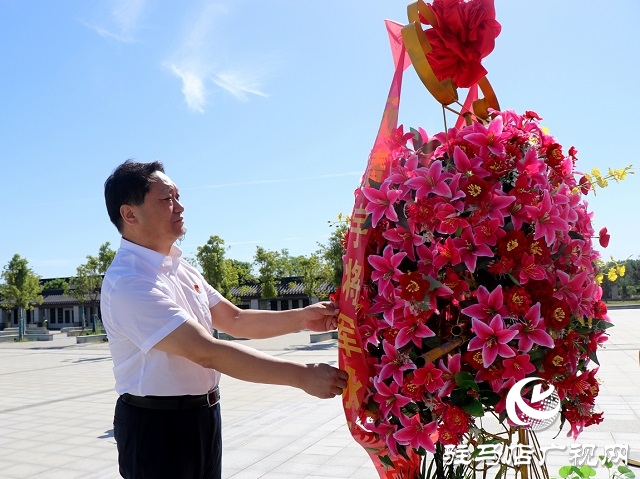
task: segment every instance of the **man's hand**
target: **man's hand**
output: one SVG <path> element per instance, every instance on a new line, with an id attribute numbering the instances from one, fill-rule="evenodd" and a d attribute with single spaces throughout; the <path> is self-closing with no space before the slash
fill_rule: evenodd
<path id="1" fill-rule="evenodd" d="M 342 394 L 343 390 L 347 387 L 348 374 L 344 371 L 322 363 L 316 364 L 307 364 L 305 369 L 306 373 L 300 386 L 302 390 L 311 395 L 323 399 L 332 398 Z"/>
<path id="2" fill-rule="evenodd" d="M 334 330 L 337 328 L 338 322 L 338 316 L 339 312 L 338 303 L 329 301 L 325 301 L 323 302 L 315 303 L 304 308 L 300 311 L 303 316 L 302 323 L 303 329 L 307 329 L 312 331 L 319 332 Z"/>

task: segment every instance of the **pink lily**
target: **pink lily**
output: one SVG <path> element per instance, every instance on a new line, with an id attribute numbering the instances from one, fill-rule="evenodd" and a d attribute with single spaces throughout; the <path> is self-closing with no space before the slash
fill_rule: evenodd
<path id="1" fill-rule="evenodd" d="M 389 220 L 394 222 L 398 221 L 397 213 L 395 212 L 394 205 L 397 200 L 403 195 L 403 191 L 389 189 L 389 182 L 383 182 L 379 189 L 372 187 L 368 187 L 362 188 L 362 193 L 369 201 L 365 207 L 365 211 L 372 216 L 372 226 L 375 227 L 382 218 L 386 216 Z"/>
<path id="2" fill-rule="evenodd" d="M 439 223 L 436 227 L 436 231 L 439 233 L 450 235 L 455 233 L 459 228 L 467 228 L 469 225 L 467 221 L 461 217 L 459 212 L 449 203 L 446 203 L 441 205 L 436 214 L 439 221 Z"/>
<path id="3" fill-rule="evenodd" d="M 501 116 L 498 116 L 492 120 L 487 129 L 479 123 L 474 123 L 474 129 L 476 132 L 465 135 L 464 139 L 475 145 L 489 149 L 490 152 L 500 157 L 504 156 L 506 152 L 504 143 L 511 135 L 507 132 L 503 132 L 503 120 Z"/>
<path id="4" fill-rule="evenodd" d="M 443 379 L 444 383 L 438 392 L 437 396 L 441 398 L 449 395 L 453 389 L 458 386 L 455 380 L 455 375 L 461 371 L 461 354 L 459 352 L 453 356 L 449 356 L 448 363 L 445 367 L 443 359 L 439 360 L 439 369 L 443 371 Z"/>
<path id="5" fill-rule="evenodd" d="M 394 325 L 399 331 L 395 342 L 396 347 L 399 348 L 403 347 L 412 341 L 417 348 L 422 347 L 422 339 L 435 336 L 435 334 L 425 323 L 426 318 L 419 315 L 414 315 L 403 316 L 403 319 L 395 322 Z"/>
<path id="6" fill-rule="evenodd" d="M 422 424 L 420 414 L 416 414 L 411 417 L 402 414 L 400 418 L 403 428 L 399 429 L 393 436 L 396 441 L 402 445 L 408 445 L 414 449 L 424 448 L 428 452 L 435 453 L 435 446 L 433 442 L 432 436 L 436 434 L 437 428 L 437 421 L 433 421 L 428 424 Z"/>
<path id="7" fill-rule="evenodd" d="M 533 220 L 535 230 L 534 239 L 538 239 L 544 237 L 546 242 L 550 247 L 556 240 L 556 231 L 565 231 L 569 229 L 568 223 L 560 217 L 560 213 L 557 207 L 553 203 L 548 190 L 544 190 L 542 200 L 537 206 L 525 206 L 526 210 Z"/>
<path id="8" fill-rule="evenodd" d="M 368 309 L 368 314 L 371 315 L 382 313 L 384 321 L 389 325 L 392 326 L 398 318 L 402 316 L 402 311 L 405 301 L 400 298 L 395 296 L 395 290 L 391 287 L 379 293 L 374 299 L 372 306 Z"/>
<path id="9" fill-rule="evenodd" d="M 379 405 L 381 415 L 386 418 L 390 413 L 398 417 L 403 415 L 401 408 L 407 405 L 411 400 L 399 393 L 399 384 L 393 382 L 388 386 L 384 381 L 374 379 L 374 384 L 375 392 L 373 396 L 374 402 Z"/>
<path id="10" fill-rule="evenodd" d="M 399 385 L 403 385 L 403 375 L 404 371 L 415 369 L 416 365 L 412 361 L 407 353 L 401 352 L 388 342 L 384 340 L 383 347 L 385 353 L 382 359 L 379 375 L 380 382 L 390 377 L 393 377 L 394 382 Z"/>
<path id="11" fill-rule="evenodd" d="M 443 372 L 432 363 L 428 363 L 424 366 L 414 371 L 414 383 L 424 385 L 427 390 L 431 393 L 433 393 L 444 385 L 444 382 L 442 378 Z"/>
<path id="12" fill-rule="evenodd" d="M 478 157 L 470 158 L 467 155 L 459 146 L 455 146 L 453 156 L 454 163 L 458 171 L 465 177 L 475 176 L 479 178 L 486 178 L 490 174 L 482 166 L 482 159 Z"/>
<path id="13" fill-rule="evenodd" d="M 488 325 L 477 319 L 472 319 L 472 328 L 476 336 L 469 341 L 467 350 L 472 351 L 482 349 L 483 366 L 487 368 L 492 365 L 498 356 L 506 358 L 515 357 L 515 352 L 507 343 L 513 339 L 518 332 L 513 329 L 509 329 L 505 327 L 505 323 L 500 315 L 495 315 Z"/>
<path id="14" fill-rule="evenodd" d="M 461 259 L 465 264 L 467 268 L 470 272 L 474 272 L 476 267 L 477 258 L 481 256 L 486 257 L 493 257 L 494 254 L 489 246 L 477 241 L 471 229 L 472 228 L 464 228 L 460 237 L 461 238 L 457 238 L 453 241 L 457 244 L 459 250 Z"/>
<path id="15" fill-rule="evenodd" d="M 508 311 L 503 301 L 504 301 L 503 293 L 501 284 L 490 293 L 485 286 L 482 285 L 477 288 L 477 299 L 478 303 L 467 307 L 461 310 L 462 313 L 472 318 L 481 320 L 487 322 L 496 315 L 507 315 Z"/>
<path id="16" fill-rule="evenodd" d="M 518 340 L 518 349 L 523 352 L 528 352 L 536 344 L 544 347 L 551 348 L 554 346 L 553 338 L 547 333 L 543 318 L 541 316 L 541 307 L 540 303 L 535 303 L 525 315 L 522 321 L 516 324 L 511 328 L 517 332 L 514 338 Z"/>
<path id="17" fill-rule="evenodd" d="M 564 300 L 572 311 L 576 310 L 579 304 L 579 298 L 582 296 L 584 288 L 584 284 L 588 276 L 588 272 L 584 271 L 572 277 L 564 271 L 558 270 L 557 269 L 556 274 L 559 281 L 560 285 L 554 294 L 555 298 Z"/>
<path id="18" fill-rule="evenodd" d="M 371 274 L 371 279 L 376 282 L 378 282 L 378 288 L 379 292 L 393 287 L 390 282 L 390 280 L 398 281 L 400 276 L 402 273 L 398 268 L 402 261 L 407 255 L 405 252 L 394 253 L 393 247 L 391 245 L 387 245 L 383 251 L 383 255 L 370 255 L 367 260 L 374 269 Z"/>
<path id="19" fill-rule="evenodd" d="M 401 227 L 389 229 L 383 233 L 383 237 L 388 240 L 390 244 L 400 251 L 406 252 L 409 259 L 415 262 L 415 246 L 421 245 L 425 242 L 425 238 L 420 235 L 414 234 Z"/>
<path id="20" fill-rule="evenodd" d="M 449 263 L 453 267 L 461 262 L 460 253 L 457 246 L 451 237 L 447 237 L 444 243 L 437 244 L 437 255 L 434 255 L 433 260 L 433 265 L 435 270 L 438 270 Z"/>
<path id="21" fill-rule="evenodd" d="M 416 191 L 416 197 L 425 197 L 431 193 L 448 198 L 452 198 L 452 193 L 450 187 L 445 181 L 451 177 L 450 173 L 443 172 L 442 161 L 435 161 L 427 168 L 418 168 L 416 171 L 416 177 L 409 179 L 405 184 Z"/>
<path id="22" fill-rule="evenodd" d="M 519 279 L 521 284 L 525 284 L 529 279 L 538 280 L 542 280 L 546 278 L 545 269 L 535 263 L 535 255 L 526 253 L 523 253 L 522 262 L 522 266 L 519 275 Z"/>
<path id="23" fill-rule="evenodd" d="M 489 219 L 479 224 L 473 228 L 473 235 L 477 243 L 495 246 L 498 240 L 503 237 L 506 233 L 500 226 L 500 220 L 496 218 L 497 219 Z"/>

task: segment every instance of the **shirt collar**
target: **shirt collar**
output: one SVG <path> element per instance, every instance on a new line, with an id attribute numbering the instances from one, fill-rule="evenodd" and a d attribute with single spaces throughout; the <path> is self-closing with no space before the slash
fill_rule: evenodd
<path id="1" fill-rule="evenodd" d="M 172 245 L 169 255 L 165 255 L 156 251 L 139 245 L 129 241 L 122 237 L 120 247 L 122 249 L 133 253 L 156 270 L 165 265 L 175 271 L 179 265 L 182 254 L 182 250 L 176 246 Z"/>

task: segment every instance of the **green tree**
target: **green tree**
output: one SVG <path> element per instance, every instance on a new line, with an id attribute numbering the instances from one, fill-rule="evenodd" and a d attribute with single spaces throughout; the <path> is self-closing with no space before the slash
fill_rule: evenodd
<path id="1" fill-rule="evenodd" d="M 345 246 L 345 238 L 349 225 L 349 218 L 339 214 L 337 222 L 331 223 L 333 230 L 326 245 L 319 244 L 320 248 L 320 254 L 332 272 L 331 281 L 336 288 L 340 286 L 342 281 L 343 269 L 344 264 L 343 257 L 346 251 Z"/>
<path id="2" fill-rule="evenodd" d="M 45 282 L 43 285 L 43 290 L 66 290 L 68 287 L 68 281 L 63 278 L 55 278 Z"/>
<path id="3" fill-rule="evenodd" d="M 197 248 L 196 258 L 201 268 L 204 279 L 224 296 L 227 297 L 231 289 L 237 282 L 237 276 L 234 278 L 233 272 L 226 260 L 225 256 L 227 248 L 224 245 L 224 241 L 218 235 L 211 235 L 206 244 Z"/>
<path id="4" fill-rule="evenodd" d="M 206 281 L 228 299 L 233 302 L 237 302 L 238 298 L 234 297 L 231 293 L 232 289 L 239 286 L 255 283 L 256 279 L 251 272 L 252 268 L 252 263 L 226 258 L 226 252 L 229 248 L 224 246 L 224 241 L 218 236 L 212 234 L 206 244 L 197 248 L 196 259 L 196 266 L 199 266 Z"/>
<path id="5" fill-rule="evenodd" d="M 281 276 L 280 261 L 280 255 L 278 252 L 266 250 L 258 245 L 254 257 L 254 261 L 258 268 L 258 279 L 262 290 L 261 295 L 263 299 L 270 299 L 277 296 L 276 279 Z"/>
<path id="6" fill-rule="evenodd" d="M 77 267 L 76 272 L 76 276 L 71 279 L 68 286 L 65 290 L 65 294 L 74 297 L 78 302 L 83 312 L 83 327 L 85 326 L 84 309 L 84 305 L 97 306 L 99 296 L 104 274 L 115 257 L 115 251 L 110 248 L 110 243 L 106 242 L 100 246 L 98 256 L 86 255 L 87 262 Z M 95 330 L 95 320 L 93 326 Z"/>
<path id="7" fill-rule="evenodd" d="M 307 257 L 302 257 L 299 264 L 303 285 L 304 291 L 307 296 L 315 296 L 321 299 L 325 299 L 326 294 L 321 287 L 326 283 L 332 281 L 332 269 L 322 258 L 317 252 Z"/>
<path id="8" fill-rule="evenodd" d="M 28 261 L 20 256 L 19 254 L 15 254 L 3 270 L 1 277 L 4 283 L 0 285 L 1 307 L 8 309 L 19 309 L 21 324 L 19 330 L 19 339 L 22 339 L 24 332 L 24 325 L 22 322 L 24 310 L 32 310 L 34 306 L 43 302 L 43 298 L 41 294 L 43 289 L 40 283 L 40 277 L 36 275 L 28 265 Z"/>
<path id="9" fill-rule="evenodd" d="M 237 277 L 238 286 L 253 284 L 257 282 L 256 278 L 252 272 L 253 265 L 249 262 L 232 259 L 226 259 L 234 270 Z"/>

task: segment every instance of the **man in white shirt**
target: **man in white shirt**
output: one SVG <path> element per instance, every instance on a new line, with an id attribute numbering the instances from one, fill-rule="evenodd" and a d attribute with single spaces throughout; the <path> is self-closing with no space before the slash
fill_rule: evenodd
<path id="1" fill-rule="evenodd" d="M 143 163 L 128 161 L 116 168 L 105 184 L 105 200 L 110 218 L 122 236 L 121 245 L 104 278 L 101 296 L 101 309 L 112 355 L 118 399 L 114 417 L 114 435 L 118 446 L 120 474 L 127 479 L 219 479 L 221 475 L 221 435 L 218 382 L 221 373 L 246 381 L 293 386 L 320 398 L 331 398 L 341 394 L 346 385 L 347 373 L 325 364 L 299 364 L 267 355 L 234 342 L 214 339 L 212 332 L 215 328 L 237 337 L 266 338 L 301 330 L 325 331 L 337 328 L 337 304 L 328 302 L 317 303 L 302 309 L 283 311 L 241 310 L 223 297 L 205 281 L 200 273 L 181 257 L 181 251 L 173 243 L 185 234 L 182 206 L 177 187 L 165 173 L 161 162 Z"/>

